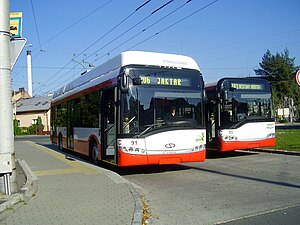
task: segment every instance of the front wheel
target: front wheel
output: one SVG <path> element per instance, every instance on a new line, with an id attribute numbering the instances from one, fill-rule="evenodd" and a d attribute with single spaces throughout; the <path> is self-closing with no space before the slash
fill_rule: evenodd
<path id="1" fill-rule="evenodd" d="M 95 164 L 99 163 L 98 162 L 99 149 L 97 144 L 96 141 L 92 141 L 90 144 L 90 148 L 89 155 L 90 161 Z"/>

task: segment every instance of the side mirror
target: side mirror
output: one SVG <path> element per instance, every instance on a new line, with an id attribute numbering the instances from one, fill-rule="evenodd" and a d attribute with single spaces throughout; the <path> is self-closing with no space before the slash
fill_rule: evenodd
<path id="1" fill-rule="evenodd" d="M 222 96 L 221 96 L 224 101 L 227 102 L 228 100 L 228 90 L 224 89 L 223 89 L 221 93 L 222 93 Z"/>
<path id="2" fill-rule="evenodd" d="M 120 76 L 120 89 L 122 93 L 127 93 L 129 88 L 129 73 L 128 69 L 125 69 L 123 73 Z"/>

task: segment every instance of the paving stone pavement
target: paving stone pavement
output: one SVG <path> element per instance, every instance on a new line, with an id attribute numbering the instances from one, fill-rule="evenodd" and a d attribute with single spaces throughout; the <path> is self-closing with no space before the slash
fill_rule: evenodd
<path id="1" fill-rule="evenodd" d="M 36 224 L 51 225 L 65 224 L 80 225 L 88 224 L 86 225 L 100 224 L 107 225 L 140 224 L 141 214 L 136 212 L 136 206 L 139 201 L 138 197 L 134 197 L 135 193 L 128 181 L 111 171 L 76 160 L 71 160 L 60 153 L 41 145 L 26 141 L 15 142 L 15 146 L 17 158 L 21 158 L 25 160 L 38 180 L 38 192 L 27 202 L 18 203 L 15 207 L 5 210 L 4 214 L 0 218 L 0 224 L 7 225 L 16 225 L 21 224 L 32 225 Z M 134 217 L 137 213 L 139 218 Z"/>

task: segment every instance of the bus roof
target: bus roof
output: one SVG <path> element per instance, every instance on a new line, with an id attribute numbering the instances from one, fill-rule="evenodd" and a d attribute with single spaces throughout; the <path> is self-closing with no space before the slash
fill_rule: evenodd
<path id="1" fill-rule="evenodd" d="M 158 66 L 167 68 L 188 69 L 200 70 L 195 60 L 190 57 L 181 55 L 160 53 L 153 52 L 135 51 L 126 51 L 109 60 L 101 65 L 92 70 L 88 72 L 54 92 L 52 103 L 53 102 L 60 100 L 77 92 L 109 80 L 118 76 L 121 68 L 125 66 L 135 65 L 152 66 Z"/>
<path id="2" fill-rule="evenodd" d="M 121 61 L 120 62 L 121 66 L 132 65 L 140 65 L 159 66 L 163 67 L 182 68 L 198 70 L 200 70 L 195 60 L 188 56 L 172 54 L 160 53 L 153 52 L 133 51 L 128 51 L 122 53 L 116 57 L 114 57 Z"/>
<path id="3" fill-rule="evenodd" d="M 251 82 L 268 83 L 268 81 L 266 79 L 258 77 L 227 77 L 214 81 L 205 83 L 205 87 L 206 89 L 210 89 L 214 87 L 220 86 L 225 82 L 229 80 L 230 81 L 234 81 L 239 82 L 244 81 Z"/>

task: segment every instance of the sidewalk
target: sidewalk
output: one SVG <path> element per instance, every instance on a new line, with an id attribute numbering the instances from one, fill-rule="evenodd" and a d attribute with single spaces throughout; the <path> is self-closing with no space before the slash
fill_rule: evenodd
<path id="1" fill-rule="evenodd" d="M 33 191 L 27 191 L 27 198 L 32 198 L 28 201 L 21 201 L 13 207 L 8 208 L 0 214 L 0 224 L 14 225 L 23 224 L 31 225 L 38 224 L 48 225 L 69 224 L 88 225 L 99 224 L 110 225 L 142 224 L 142 205 L 138 194 L 131 184 L 116 173 L 104 169 L 66 156 L 60 153 L 43 146 L 27 141 L 15 141 L 15 147 L 16 155 L 21 163 L 24 162 L 20 158 L 24 160 L 30 169 L 33 173 L 31 177 L 31 183 Z M 35 176 L 38 178 L 38 191 L 34 192 Z M 13 201 L 19 202 L 18 198 Z"/>

